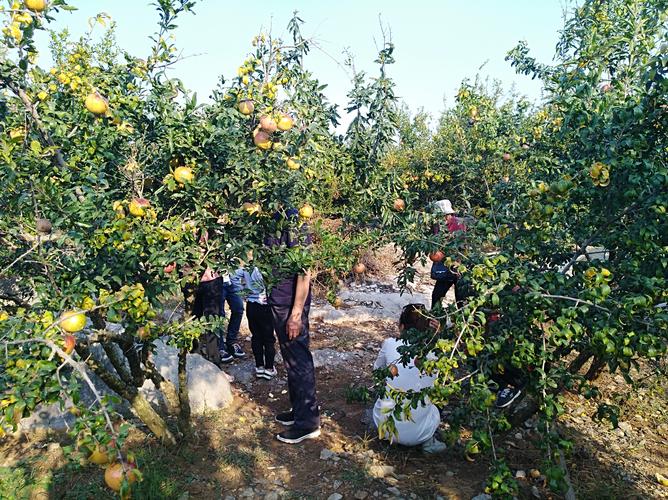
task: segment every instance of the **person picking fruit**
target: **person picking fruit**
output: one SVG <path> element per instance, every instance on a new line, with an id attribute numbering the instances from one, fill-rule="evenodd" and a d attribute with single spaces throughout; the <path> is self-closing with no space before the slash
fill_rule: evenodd
<path id="1" fill-rule="evenodd" d="M 408 304 L 402 310 L 399 321 L 400 338 L 389 338 L 384 340 L 380 351 L 374 365 L 374 369 L 389 368 L 390 375 L 386 380 L 386 390 L 390 390 L 406 392 L 412 391 L 417 392 L 423 389 L 433 386 L 437 376 L 431 376 L 421 373 L 412 359 L 407 363 L 402 363 L 399 348 L 408 344 L 402 339 L 402 335 L 413 329 L 424 331 L 439 326 L 434 324 L 427 316 L 425 306 L 421 304 Z M 437 439 L 435 435 L 440 423 L 440 413 L 437 407 L 427 399 L 423 403 L 411 409 L 410 417 L 395 418 L 396 436 L 384 436 L 394 442 L 407 446 L 420 446 L 424 453 L 439 453 L 445 451 L 446 445 Z M 377 399 L 373 409 L 373 421 L 378 429 L 394 411 L 397 403 L 390 397 L 385 396 Z"/>
<path id="2" fill-rule="evenodd" d="M 454 265 L 449 267 L 444 263 L 445 255 L 440 250 L 430 255 L 430 257 L 433 262 L 431 270 L 431 278 L 436 281 L 432 294 L 432 310 L 445 297 L 449 289 L 454 285 L 456 301 L 460 305 L 464 299 L 464 295 L 463 291 L 459 285 L 461 275 Z M 436 211 L 444 215 L 445 226 L 448 232 L 451 235 L 457 232 L 466 232 L 466 225 L 456 217 L 450 200 L 444 199 L 434 203 Z M 440 224 L 436 224 L 433 229 L 433 234 L 439 234 L 441 230 Z"/>

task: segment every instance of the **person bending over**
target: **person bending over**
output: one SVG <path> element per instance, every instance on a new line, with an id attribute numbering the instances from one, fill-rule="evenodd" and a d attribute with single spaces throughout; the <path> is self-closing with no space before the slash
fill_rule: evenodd
<path id="1" fill-rule="evenodd" d="M 449 289 L 454 285 L 456 301 L 459 308 L 464 303 L 465 295 L 460 284 L 461 274 L 457 271 L 456 266 L 446 266 L 443 261 L 432 263 L 431 274 L 431 278 L 436 281 L 432 294 L 432 310 L 445 297 Z M 435 210 L 444 215 L 445 230 L 451 235 L 457 232 L 466 232 L 466 225 L 457 218 L 454 210 L 450 201 L 446 199 L 435 202 Z M 440 224 L 436 224 L 431 232 L 438 235 L 442 229 Z"/>
<path id="2" fill-rule="evenodd" d="M 399 348 L 407 344 L 402 335 L 412 329 L 424 330 L 430 326 L 424 306 L 420 304 L 409 304 L 403 308 L 399 321 L 399 338 L 389 338 L 384 341 L 374 365 L 374 369 L 389 368 L 396 375 L 386 378 L 386 390 L 417 391 L 433 386 L 436 377 L 422 374 L 411 359 L 407 364 L 402 364 Z M 438 408 L 426 398 L 424 403 L 411 410 L 410 419 L 403 416 L 399 419 L 395 418 L 396 436 L 385 436 L 390 440 L 406 446 L 420 446 L 425 453 L 438 453 L 446 450 L 446 445 L 434 437 L 440 423 L 440 414 Z M 396 404 L 394 400 L 388 397 L 378 398 L 373 409 L 373 419 L 376 427 L 380 427 L 394 411 Z"/>

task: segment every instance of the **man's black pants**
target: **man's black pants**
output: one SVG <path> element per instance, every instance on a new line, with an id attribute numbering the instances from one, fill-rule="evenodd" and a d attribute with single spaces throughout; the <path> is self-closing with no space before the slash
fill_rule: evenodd
<path id="1" fill-rule="evenodd" d="M 263 367 L 269 369 L 273 369 L 275 356 L 276 353 L 272 311 L 269 305 L 248 301 L 246 308 L 246 313 L 248 321 L 248 325 L 252 335 L 251 340 L 252 349 L 256 364 L 256 367 Z"/>
<path id="2" fill-rule="evenodd" d="M 508 386 L 512 386 L 517 389 L 523 389 L 527 382 L 527 377 L 526 373 L 508 364 L 503 364 L 503 372 L 497 370 L 493 371 L 490 378 L 495 382 L 496 382 L 500 389 Z"/>
<path id="3" fill-rule="evenodd" d="M 462 305 L 465 298 L 463 291 L 459 285 L 459 279 L 455 276 L 450 278 L 436 281 L 432 294 L 432 308 L 444 298 L 450 288 L 454 285 L 455 289 L 455 296 L 458 307 Z"/>
<path id="4" fill-rule="evenodd" d="M 289 340 L 287 335 L 286 326 L 292 307 L 291 305 L 276 304 L 272 303 L 271 308 L 274 320 L 274 325 L 288 377 L 288 390 L 294 416 L 294 428 L 313 430 L 320 426 L 320 419 L 316 395 L 315 372 L 312 355 L 309 349 L 309 322 L 308 318 L 310 305 L 305 304 L 302 314 L 302 330 L 297 338 Z"/>

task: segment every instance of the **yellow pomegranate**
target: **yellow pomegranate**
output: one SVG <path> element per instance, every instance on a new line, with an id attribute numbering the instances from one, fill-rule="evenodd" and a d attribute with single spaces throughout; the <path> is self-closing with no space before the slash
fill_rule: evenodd
<path id="1" fill-rule="evenodd" d="M 277 123 L 277 126 L 279 130 L 284 131 L 290 130 L 293 126 L 293 119 L 288 115 L 287 114 L 283 114 L 280 118 Z"/>
<path id="2" fill-rule="evenodd" d="M 291 170 L 295 170 L 299 169 L 300 165 L 296 160 L 295 158 L 291 157 L 287 159 L 286 162 L 287 167 Z"/>
<path id="3" fill-rule="evenodd" d="M 122 464 L 117 462 L 108 466 L 105 471 L 105 475 L 104 476 L 105 482 L 109 488 L 115 491 L 120 491 L 120 490 L 124 477 L 126 478 L 129 484 L 131 484 L 135 482 L 137 478 L 135 472 L 134 474 L 135 465 L 130 463 L 124 463 Z"/>
<path id="4" fill-rule="evenodd" d="M 603 164 L 599 162 L 595 162 L 592 166 L 590 170 L 590 175 L 592 179 L 597 179 L 600 175 L 603 168 Z"/>
<path id="5" fill-rule="evenodd" d="M 366 267 L 364 263 L 360 262 L 357 262 L 353 267 L 353 272 L 356 274 L 364 274 L 366 271 Z"/>
<path id="6" fill-rule="evenodd" d="M 173 174 L 176 181 L 180 184 L 185 184 L 190 183 L 194 180 L 194 176 L 193 171 L 191 167 L 180 166 L 174 170 Z"/>
<path id="7" fill-rule="evenodd" d="M 300 208 L 299 213 L 300 216 L 305 219 L 308 219 L 312 217 L 314 213 L 314 210 L 312 206 L 308 204 L 305 204 Z"/>
<path id="8" fill-rule="evenodd" d="M 254 137 L 254 144 L 259 148 L 265 150 L 269 150 L 272 146 L 272 142 L 268 134 L 263 131 L 259 131 Z"/>
<path id="9" fill-rule="evenodd" d="M 260 128 L 268 133 L 272 133 L 276 131 L 277 127 L 277 123 L 270 115 L 265 115 L 260 118 Z"/>
<path id="10" fill-rule="evenodd" d="M 105 449 L 98 446 L 93 451 L 88 458 L 89 462 L 99 465 L 103 465 L 109 463 L 109 457 Z"/>
<path id="11" fill-rule="evenodd" d="M 406 207 L 406 204 L 404 200 L 400 198 L 398 198 L 394 200 L 393 205 L 393 209 L 398 212 L 404 211 Z"/>
<path id="12" fill-rule="evenodd" d="M 261 212 L 261 207 L 259 203 L 254 203 L 246 202 L 242 204 L 242 207 L 249 215 L 258 214 Z"/>
<path id="13" fill-rule="evenodd" d="M 243 100 L 238 103 L 238 111 L 245 115 L 249 115 L 253 113 L 254 109 L 254 105 L 252 101 L 250 100 Z"/>
<path id="14" fill-rule="evenodd" d="M 25 0 L 24 4 L 26 8 L 26 9 L 30 10 L 34 12 L 42 12 L 46 9 L 47 5 L 47 4 L 46 0 Z"/>
<path id="15" fill-rule="evenodd" d="M 60 327 L 67 332 L 72 333 L 78 332 L 83 329 L 86 323 L 86 318 L 85 314 L 74 311 L 66 311 L 61 315 L 60 320 Z"/>
<path id="16" fill-rule="evenodd" d="M 150 203 L 147 199 L 143 198 L 135 198 L 130 202 L 129 207 L 129 213 L 136 217 L 141 217 L 145 215 L 146 209 L 150 207 Z"/>
<path id="17" fill-rule="evenodd" d="M 106 100 L 97 91 L 88 95 L 85 100 L 85 106 L 88 111 L 96 115 L 104 115 L 108 110 L 108 104 Z"/>

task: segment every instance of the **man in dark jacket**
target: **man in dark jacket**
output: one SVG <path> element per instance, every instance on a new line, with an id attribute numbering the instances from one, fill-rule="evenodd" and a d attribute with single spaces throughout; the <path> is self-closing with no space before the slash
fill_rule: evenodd
<path id="1" fill-rule="evenodd" d="M 447 267 L 442 261 L 432 263 L 431 276 L 436 282 L 432 294 L 432 308 L 439 304 L 450 288 L 454 285 L 455 289 L 455 296 L 457 304 L 461 304 L 464 299 L 464 294 L 459 285 L 461 275 L 454 266 Z M 455 216 L 455 212 L 450 201 L 446 199 L 435 202 L 435 208 L 437 212 L 445 215 L 445 229 L 448 233 L 453 234 L 460 231 L 465 233 L 466 229 L 466 225 Z M 438 234 L 442 230 L 439 223 L 433 229 L 434 234 Z"/>
<path id="2" fill-rule="evenodd" d="M 307 439 L 312 439 L 320 436 L 320 420 L 316 394 L 314 362 L 309 348 L 309 315 L 311 299 L 310 280 L 310 272 L 307 271 L 286 276 L 277 275 L 272 278 L 277 282 L 271 289 L 268 299 L 274 321 L 274 325 L 288 377 L 288 388 L 290 401 L 292 406 L 291 410 L 277 414 L 275 420 L 288 428 L 276 436 L 279 441 L 295 445 Z M 310 244 L 310 237 L 306 225 L 298 226 L 298 212 L 294 209 L 288 209 L 285 214 L 276 214 L 275 218 L 279 226 L 279 231 L 273 236 L 265 238 L 266 246 L 291 248 Z"/>

